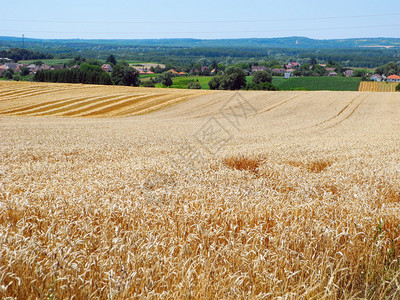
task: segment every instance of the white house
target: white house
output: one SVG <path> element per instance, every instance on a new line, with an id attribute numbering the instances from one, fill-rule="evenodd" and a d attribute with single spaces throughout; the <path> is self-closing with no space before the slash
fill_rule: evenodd
<path id="1" fill-rule="evenodd" d="M 370 80 L 378 82 L 381 82 L 383 80 L 382 76 L 378 74 L 375 74 L 371 76 L 370 79 Z"/>

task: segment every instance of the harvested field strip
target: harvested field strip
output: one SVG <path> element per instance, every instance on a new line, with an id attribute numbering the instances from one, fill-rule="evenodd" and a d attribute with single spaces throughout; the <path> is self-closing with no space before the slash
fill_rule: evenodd
<path id="1" fill-rule="evenodd" d="M 130 96 L 123 100 L 127 100 L 117 104 L 106 107 L 103 106 L 105 106 L 113 103 L 106 103 L 102 105 L 85 110 L 81 110 L 83 111 L 77 113 L 83 116 L 93 116 L 106 115 L 111 112 L 117 110 L 121 109 L 121 108 L 133 105 L 139 102 L 140 103 L 145 100 L 150 99 L 157 98 L 162 96 L 164 95 L 146 95 L 148 96 L 138 97 L 134 97 Z M 93 108 L 101 108 L 101 109 L 93 111 Z"/>
<path id="2" fill-rule="evenodd" d="M 10 96 L 0 95 L 0 114 L 17 115 L 54 116 L 70 116 L 74 117 L 87 116 L 103 117 L 114 116 L 125 116 L 131 114 L 143 113 L 161 109 L 183 101 L 191 97 L 196 97 L 207 94 L 209 92 L 199 92 L 176 90 L 152 89 L 125 87 L 112 87 L 89 85 L 53 84 L 47 84 L 17 83 L 13 82 L 6 85 L 0 84 L 1 87 L 8 86 L 7 92 Z M 15 92 L 19 92 L 16 96 Z"/>
<path id="3" fill-rule="evenodd" d="M 36 88 L 35 90 L 27 91 L 23 93 L 20 93 L 16 95 L 13 94 L 8 96 L 8 98 L 4 98 L 1 100 L 19 99 L 23 98 L 36 96 L 48 94 L 64 92 L 64 91 L 71 90 L 71 89 L 46 89 L 38 91 Z"/>
<path id="4" fill-rule="evenodd" d="M 50 101 L 43 103 L 36 104 L 34 105 L 24 106 L 13 109 L 0 112 L 0 114 L 12 114 L 20 112 L 28 112 L 35 109 L 40 108 L 46 107 L 52 105 L 56 103 L 61 103 L 67 101 L 71 101 L 73 100 L 78 101 L 88 99 L 91 97 L 83 97 L 81 98 L 69 98 L 61 100 Z"/>
<path id="5" fill-rule="evenodd" d="M 7 96 L 15 98 L 16 97 L 18 97 L 22 95 L 29 95 L 33 93 L 38 93 L 37 89 L 25 89 L 27 90 L 11 91 L 3 93 L 2 94 L 2 98 L 5 97 L 7 98 L 5 99 L 1 99 L 4 100 L 8 100 Z M 47 90 L 43 91 L 42 89 L 41 93 L 46 92 L 51 90 Z"/>
<path id="6" fill-rule="evenodd" d="M 182 99 L 187 99 L 187 97 L 169 96 L 166 95 L 162 97 L 154 97 L 147 99 L 150 100 L 143 103 L 142 102 L 135 106 L 123 111 L 122 111 L 112 115 L 115 116 L 121 116 L 135 114 L 140 114 L 144 112 L 145 111 L 149 110 L 149 108 L 155 108 L 152 111 L 159 109 L 159 107 L 163 107 L 169 104 L 168 103 L 172 101 L 176 103 L 180 102 Z"/>
<path id="7" fill-rule="evenodd" d="M 17 113 L 15 114 L 20 115 L 32 115 L 62 107 L 72 104 L 76 103 L 78 101 L 84 101 L 94 98 L 92 97 L 84 97 L 79 99 L 75 98 L 71 99 L 71 98 L 48 105 L 43 105 L 35 109 L 27 110 Z"/>
<path id="8" fill-rule="evenodd" d="M 118 102 L 128 99 L 132 99 L 132 96 L 128 96 L 118 95 L 120 96 L 116 96 L 98 97 L 94 99 L 83 102 L 76 103 L 72 105 L 58 109 L 54 110 L 48 111 L 44 114 L 49 115 L 53 115 L 62 113 L 66 112 L 66 115 L 68 115 L 72 116 L 77 115 L 82 111 L 86 111 L 94 109 Z"/>
<path id="9" fill-rule="evenodd" d="M 363 81 L 360 83 L 359 90 L 359 91 L 370 92 L 395 92 L 395 87 L 400 83 L 392 82 L 373 82 Z"/>
<path id="10" fill-rule="evenodd" d="M 144 107 L 138 108 L 140 109 L 137 108 L 129 114 L 139 115 L 144 114 L 151 112 L 153 112 L 167 107 L 187 100 L 188 98 L 188 96 L 181 96 L 183 97 L 179 97 L 168 100 L 166 100 L 158 104 L 150 103 Z"/>

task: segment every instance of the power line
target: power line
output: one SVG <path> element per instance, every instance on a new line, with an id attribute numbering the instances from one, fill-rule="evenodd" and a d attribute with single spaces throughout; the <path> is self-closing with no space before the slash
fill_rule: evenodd
<path id="1" fill-rule="evenodd" d="M 324 20 L 343 19 L 364 18 L 379 17 L 400 16 L 400 13 L 394 13 L 392 14 L 380 14 L 366 15 L 344 16 L 317 17 L 305 18 L 298 18 L 276 19 L 270 19 L 248 20 L 228 20 L 194 21 L 76 21 L 54 20 L 32 20 L 10 19 L 0 19 L 0 21 L 7 22 L 13 22 L 36 23 L 48 23 L 71 24 L 204 24 L 227 23 L 251 23 L 274 22 L 301 21 L 316 20 Z"/>

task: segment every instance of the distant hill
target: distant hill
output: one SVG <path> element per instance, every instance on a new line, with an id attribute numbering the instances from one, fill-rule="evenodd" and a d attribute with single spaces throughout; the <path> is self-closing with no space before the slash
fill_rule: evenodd
<path id="1" fill-rule="evenodd" d="M 118 59 L 136 62 L 154 62 L 176 66 L 190 67 L 192 63 L 197 62 L 210 64 L 214 61 L 228 65 L 240 63 L 251 63 L 255 61 L 266 61 L 277 60 L 282 63 L 292 60 L 297 60 L 302 63 L 308 62 L 312 58 L 325 63 L 331 60 L 335 61 L 346 67 L 353 67 L 374 68 L 390 62 L 400 62 L 400 38 L 377 38 L 321 40 L 301 37 L 267 38 L 233 39 L 148 39 L 125 40 L 119 39 L 114 40 L 96 39 L 37 39 L 25 38 L 23 43 L 21 37 L 0 37 L 0 51 L 15 47 L 27 49 L 34 52 L 46 53 L 60 59 L 69 58 L 80 56 L 87 58 L 106 59 L 110 54 L 114 54 Z"/>
<path id="2" fill-rule="evenodd" d="M 38 45 L 42 46 L 46 45 L 70 46 L 74 45 L 85 46 L 101 45 L 106 46 L 113 46 L 117 45 L 126 46 L 156 46 L 179 47 L 248 47 L 255 48 L 259 47 L 278 48 L 310 49 L 321 48 L 330 49 L 338 48 L 342 49 L 367 47 L 380 48 L 400 48 L 400 38 L 367 38 L 345 39 L 330 39 L 322 40 L 303 37 L 284 37 L 282 38 L 259 38 L 237 39 L 144 39 L 135 39 L 131 40 L 121 39 L 110 40 L 100 39 L 37 39 L 25 38 L 25 45 Z M 22 42 L 21 37 L 0 37 L 0 46 L 20 46 Z"/>

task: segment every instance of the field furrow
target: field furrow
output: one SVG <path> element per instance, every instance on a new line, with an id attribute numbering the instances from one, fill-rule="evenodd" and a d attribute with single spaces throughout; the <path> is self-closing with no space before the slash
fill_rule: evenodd
<path id="1" fill-rule="evenodd" d="M 130 96 L 125 99 L 123 99 L 124 101 L 116 103 L 107 103 L 104 105 L 99 106 L 92 108 L 94 109 L 83 110 L 78 113 L 81 116 L 108 116 L 113 113 L 113 112 L 118 111 L 124 108 L 129 107 L 147 100 L 147 99 L 151 99 L 161 97 L 164 95 L 146 95 L 144 96 L 140 96 L 134 97 Z"/>
<path id="2" fill-rule="evenodd" d="M 24 110 L 13 114 L 20 115 L 33 115 L 41 113 L 48 111 L 55 110 L 55 109 L 70 105 L 76 104 L 77 102 L 90 100 L 93 97 L 84 97 L 80 98 L 66 99 L 47 105 L 47 104 L 42 105 L 38 107 L 37 108 Z"/>
<path id="3" fill-rule="evenodd" d="M 83 101 L 78 101 L 76 102 L 60 108 L 52 109 L 42 113 L 36 115 L 59 115 L 65 113 L 71 113 L 71 115 L 74 115 L 75 111 L 79 111 L 80 110 L 89 108 L 93 106 L 99 105 L 103 105 L 103 103 L 120 101 L 120 100 L 126 98 L 123 96 L 107 96 L 103 97 L 92 97 L 88 98 Z"/>
<path id="4" fill-rule="evenodd" d="M 144 99 L 145 100 L 137 103 L 135 103 L 130 107 L 126 107 L 119 111 L 113 112 L 109 115 L 116 116 L 136 115 L 139 111 L 145 110 L 149 108 L 154 106 L 155 107 L 161 105 L 161 106 L 166 105 L 171 101 L 176 101 L 176 103 L 179 103 L 182 98 L 180 95 L 160 95 L 160 97 L 151 97 Z"/>
<path id="5" fill-rule="evenodd" d="M 44 114 L 49 115 L 53 115 L 62 114 L 68 116 L 75 116 L 80 114 L 81 112 L 86 111 L 94 110 L 100 107 L 123 101 L 127 99 L 131 99 L 133 96 L 118 95 L 114 95 L 116 96 L 97 97 L 93 99 L 86 101 L 80 102 L 67 106 L 61 108 L 48 111 Z"/>

